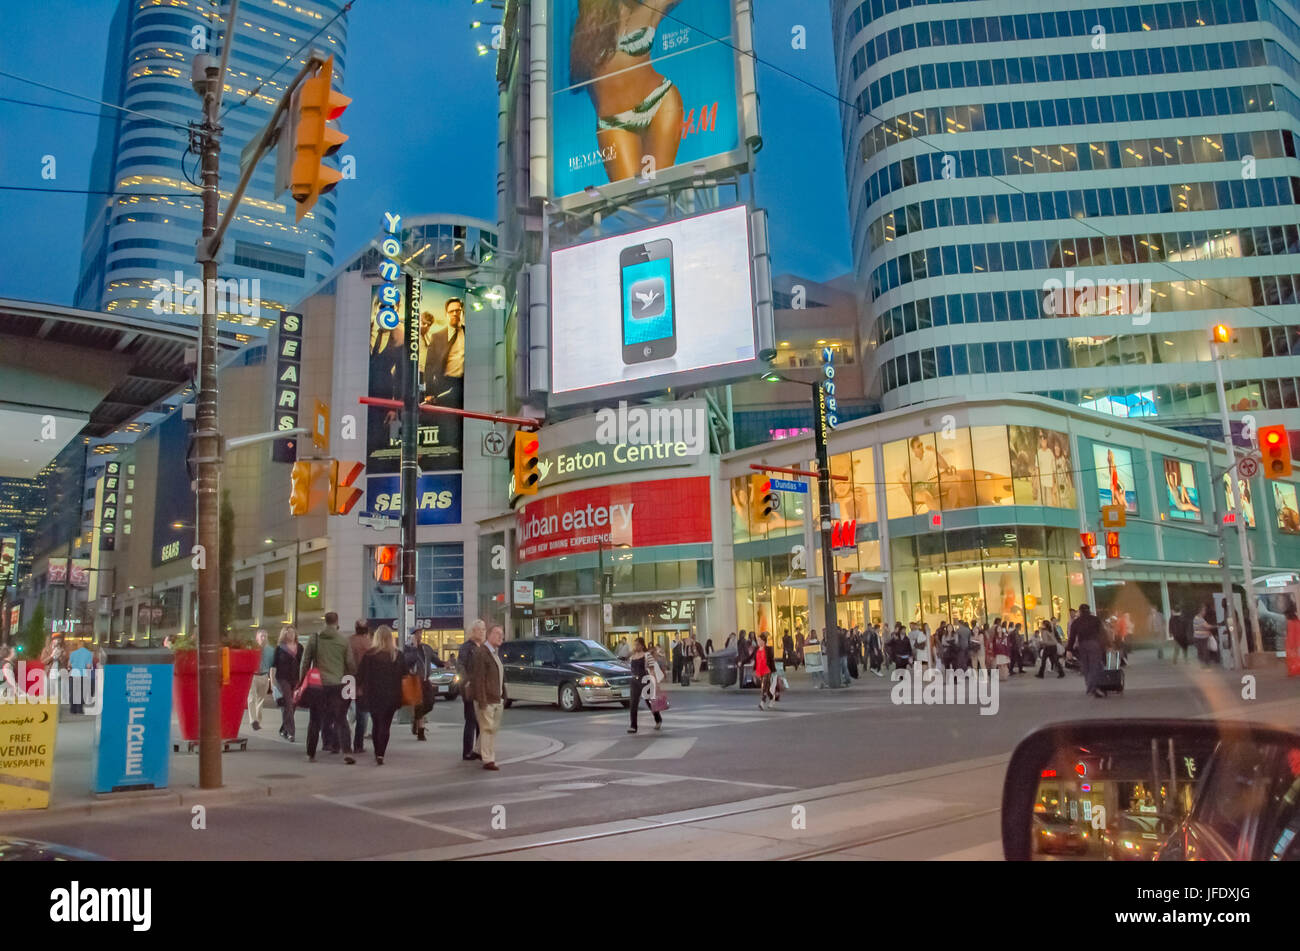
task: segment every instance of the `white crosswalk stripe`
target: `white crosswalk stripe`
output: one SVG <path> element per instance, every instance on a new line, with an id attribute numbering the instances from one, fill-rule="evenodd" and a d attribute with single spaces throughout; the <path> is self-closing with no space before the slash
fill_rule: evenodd
<path id="1" fill-rule="evenodd" d="M 582 741 L 566 747 L 546 759 L 553 762 L 559 761 L 566 762 L 591 760 L 619 742 L 619 740 L 595 740 L 593 741 Z"/>
<path id="2" fill-rule="evenodd" d="M 686 737 L 684 738 L 666 738 L 658 739 L 634 757 L 638 760 L 655 759 L 679 759 L 686 755 L 697 742 L 697 737 Z"/>

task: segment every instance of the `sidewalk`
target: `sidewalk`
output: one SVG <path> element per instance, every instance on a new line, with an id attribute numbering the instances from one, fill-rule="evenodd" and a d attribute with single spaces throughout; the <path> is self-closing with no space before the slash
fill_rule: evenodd
<path id="1" fill-rule="evenodd" d="M 215 805 L 283 795 L 302 797 L 321 792 L 346 793 L 474 768 L 480 764 L 461 761 L 462 711 L 461 703 L 439 703 L 426 720 L 427 742 L 418 742 L 407 724 L 394 723 L 384 767 L 375 766 L 370 740 L 354 766 L 343 764 L 343 757 L 318 750 L 314 764 L 306 759 L 307 713 L 301 710 L 297 719 L 297 742 L 291 744 L 277 736 L 280 712 L 269 708 L 261 731 L 252 732 L 245 716 L 240 735 L 248 740 L 247 749 L 222 754 L 222 787 L 203 791 L 198 786 L 199 756 L 184 751 L 171 753 L 169 785 L 165 790 L 96 795 L 91 793 L 94 717 L 76 717 L 62 710 L 55 748 L 51 801 L 49 809 L 0 812 L 0 832 L 11 833 L 39 823 L 123 808 L 151 809 Z M 557 751 L 563 745 L 536 734 L 510 729 L 499 734 L 498 758 L 501 765 L 532 759 Z M 173 719 L 171 742 L 178 743 L 179 731 Z"/>

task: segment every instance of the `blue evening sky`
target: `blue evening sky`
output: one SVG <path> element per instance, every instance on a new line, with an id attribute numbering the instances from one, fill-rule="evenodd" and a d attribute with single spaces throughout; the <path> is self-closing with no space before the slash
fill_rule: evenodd
<path id="1" fill-rule="evenodd" d="M 344 90 L 353 100 L 340 126 L 351 137 L 341 150 L 356 157 L 357 179 L 339 184 L 335 260 L 344 260 L 377 233 L 382 211 L 395 208 L 410 214 L 449 212 L 495 220 L 497 102 L 493 57 L 477 56 L 471 19 L 493 17 L 490 8 L 463 0 L 356 0 L 349 17 L 348 68 Z M 758 200 L 769 209 L 775 273 L 794 273 L 814 281 L 833 278 L 851 269 L 840 127 L 836 100 L 777 71 L 777 66 L 828 92 L 836 89 L 827 3 L 809 0 L 761 0 L 755 13 L 763 148 L 758 158 Z M 5 0 L 5 29 L 0 41 L 0 69 L 98 99 L 102 93 L 106 33 L 118 0 L 50 0 L 20 4 Z M 71 305 L 79 273 L 86 195 L 0 190 L 0 296 Z M 93 117 L 0 101 L 0 185 L 71 189 L 87 188 L 97 120 Z M 95 105 L 0 76 L 0 97 L 45 103 L 69 109 L 95 111 Z M 49 153 L 57 158 L 57 179 L 43 180 L 41 158 Z M 807 49 L 792 49 L 791 32 L 796 24 L 807 28 Z"/>

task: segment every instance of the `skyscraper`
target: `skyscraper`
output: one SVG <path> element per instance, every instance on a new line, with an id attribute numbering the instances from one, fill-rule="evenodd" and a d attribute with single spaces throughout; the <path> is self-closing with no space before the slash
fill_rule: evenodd
<path id="1" fill-rule="evenodd" d="M 1237 335 L 1223 351 L 1230 409 L 1263 414 L 1300 407 L 1300 232 L 1297 228 L 1300 180 L 1295 138 L 1300 109 L 1300 5 L 1278 0 L 1201 0 L 1137 5 L 1061 0 L 1046 9 L 1015 1 L 832 0 L 855 267 L 866 293 L 864 337 L 885 409 L 966 393 L 1029 392 L 1118 415 L 1179 419 L 1217 413 L 1208 328 L 1224 321 Z"/>
<path id="2" fill-rule="evenodd" d="M 227 3 L 206 1 L 122 0 L 110 31 L 103 99 L 133 111 L 113 113 L 100 121 L 91 188 L 112 194 L 92 195 L 88 209 L 77 306 L 114 312 L 166 314 L 197 322 L 197 294 L 186 300 L 185 281 L 198 281 L 194 244 L 200 233 L 202 205 L 198 183 L 199 157 L 189 150 L 188 123 L 199 119 L 201 101 L 191 87 L 191 63 L 201 51 L 218 57 L 226 30 Z M 223 209 L 240 176 L 240 152 L 262 128 L 280 96 L 313 47 L 333 56 L 336 86 L 345 72 L 347 19 L 343 0 L 244 0 L 239 4 L 222 106 L 221 196 Z M 277 309 L 290 306 L 333 269 L 335 199 L 328 195 L 298 224 L 290 195 L 273 196 L 274 161 L 265 160 L 259 167 L 226 236 L 219 273 L 223 281 L 232 281 L 230 299 L 217 301 L 224 320 L 259 329 L 270 325 Z"/>

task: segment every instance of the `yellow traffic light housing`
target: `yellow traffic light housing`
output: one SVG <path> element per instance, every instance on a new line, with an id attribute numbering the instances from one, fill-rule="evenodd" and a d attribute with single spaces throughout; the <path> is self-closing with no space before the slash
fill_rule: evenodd
<path id="1" fill-rule="evenodd" d="M 1266 479 L 1277 479 L 1291 477 L 1293 470 L 1290 441 L 1286 427 L 1282 425 L 1261 426 L 1258 430 L 1258 437 L 1262 460 L 1262 468 Z"/>
<path id="2" fill-rule="evenodd" d="M 341 463 L 337 460 L 329 460 L 329 515 L 345 515 L 350 513 L 363 494 L 362 490 L 354 485 L 356 479 L 364 469 L 364 464 L 357 462 L 347 462 Z"/>
<path id="3" fill-rule="evenodd" d="M 514 474 L 515 490 L 517 495 L 537 495 L 540 476 L 539 465 L 540 442 L 537 433 L 521 430 L 516 433 L 514 440 Z"/>
<path id="4" fill-rule="evenodd" d="M 294 154 L 290 183 L 293 196 L 297 203 L 296 220 L 300 221 L 314 206 L 321 195 L 331 191 L 342 177 L 341 172 L 322 164 L 325 157 L 333 154 L 348 139 L 347 135 L 328 127 L 326 123 L 340 117 L 352 100 L 332 89 L 334 59 L 332 55 L 320 66 L 315 74 L 303 81 L 296 94 L 292 107 L 295 119 Z"/>
<path id="5" fill-rule="evenodd" d="M 311 462 L 303 461 L 293 463 L 291 470 L 291 486 L 290 511 L 292 516 L 299 516 L 308 514 L 310 506 L 310 489 L 312 478 Z"/>
<path id="6" fill-rule="evenodd" d="M 1231 341 L 1232 333 L 1231 328 L 1224 324 L 1215 324 L 1212 329 L 1212 339 L 1218 343 L 1227 343 Z"/>

